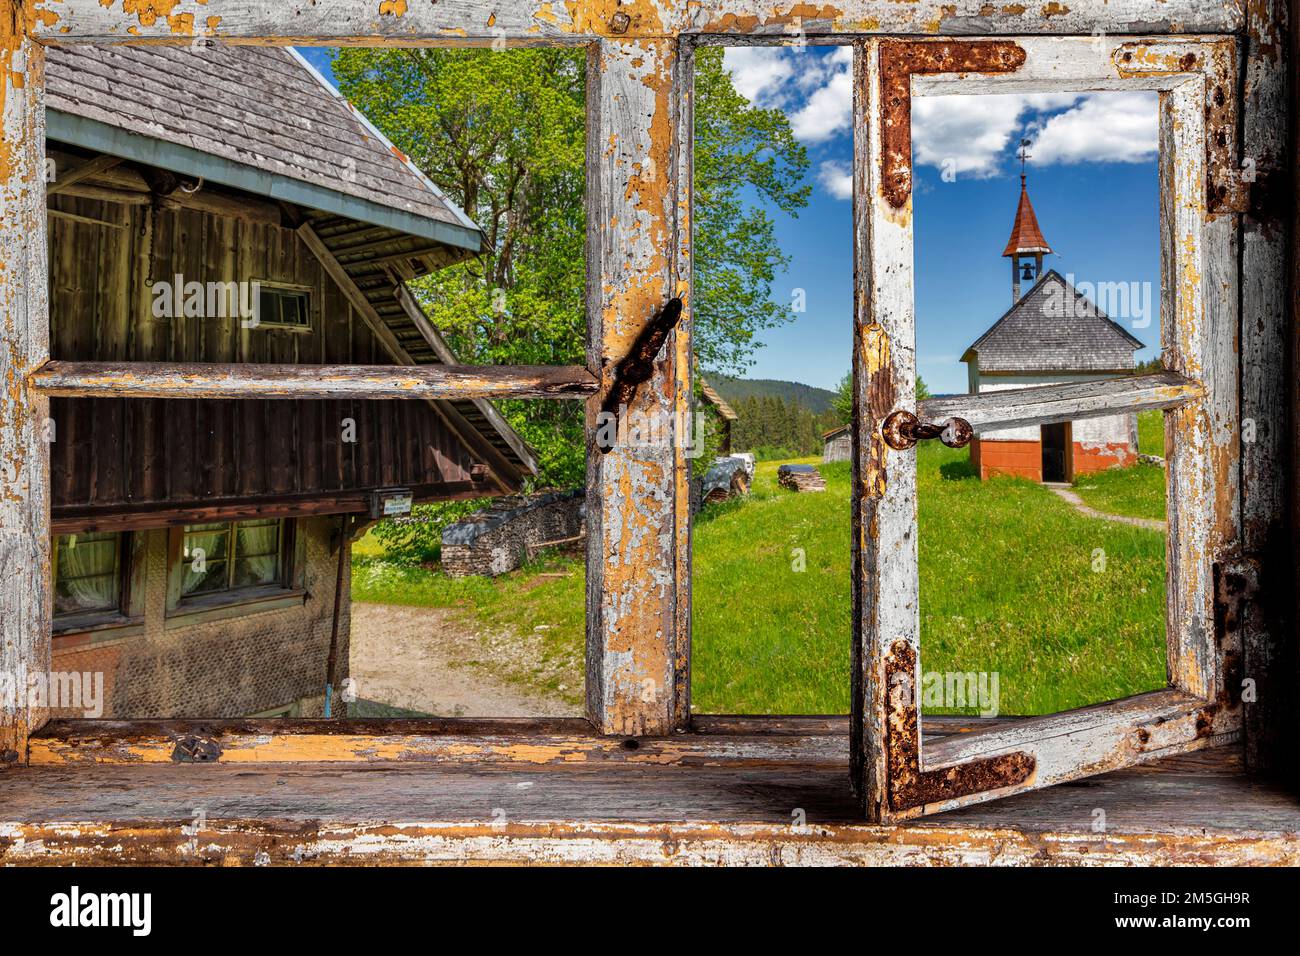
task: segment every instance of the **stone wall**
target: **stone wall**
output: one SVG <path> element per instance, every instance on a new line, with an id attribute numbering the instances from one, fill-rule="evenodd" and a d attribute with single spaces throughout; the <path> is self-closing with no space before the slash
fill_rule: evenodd
<path id="1" fill-rule="evenodd" d="M 551 492 L 528 496 L 515 496 L 496 499 L 490 507 L 444 529 L 442 536 L 441 561 L 444 572 L 453 577 L 476 575 L 496 576 L 517 568 L 545 544 L 575 538 L 585 533 L 585 496 L 580 489 L 567 492 Z"/>
<path id="2" fill-rule="evenodd" d="M 330 551 L 331 534 L 339 527 L 337 516 L 298 520 L 297 535 L 303 540 L 301 586 L 279 600 L 234 606 L 192 614 L 167 610 L 168 566 L 168 529 L 134 532 L 144 536 L 143 621 L 123 637 L 112 630 L 55 636 L 51 670 L 104 673 L 105 716 L 119 719 L 240 717 L 291 706 L 303 717 L 321 716 L 330 637 L 338 553 Z M 348 673 L 350 618 L 350 562 L 346 562 L 339 631 L 338 674 L 340 685 Z"/>

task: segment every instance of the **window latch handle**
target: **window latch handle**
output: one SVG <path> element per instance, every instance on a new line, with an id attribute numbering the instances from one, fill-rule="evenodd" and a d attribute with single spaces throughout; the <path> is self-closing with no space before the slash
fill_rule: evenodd
<path id="1" fill-rule="evenodd" d="M 972 426 L 964 418 L 952 417 L 940 422 L 922 422 L 914 413 L 904 410 L 896 410 L 889 415 L 882 424 L 882 434 L 887 444 L 895 450 L 907 450 L 916 445 L 919 440 L 939 439 L 945 445 L 952 448 L 962 448 L 969 444 L 973 436 Z"/>

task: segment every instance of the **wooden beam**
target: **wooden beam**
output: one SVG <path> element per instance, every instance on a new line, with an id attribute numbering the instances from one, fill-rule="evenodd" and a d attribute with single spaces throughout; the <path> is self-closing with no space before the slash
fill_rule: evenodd
<path id="1" fill-rule="evenodd" d="M 200 0 L 178 0 L 163 17 L 151 7 L 115 9 L 90 0 L 49 0 L 40 4 L 34 34 L 39 40 L 59 43 L 155 40 L 173 42 L 196 35 L 257 42 L 276 36 L 295 43 L 305 36 L 337 43 L 373 41 L 439 43 L 450 46 L 484 46 L 494 41 L 575 43 L 673 37 L 686 33 L 721 34 L 732 38 L 865 33 L 965 35 L 1230 33 L 1241 29 L 1243 14 L 1241 2 L 1207 3 L 1202 0 L 1074 0 L 1067 4 L 990 4 L 983 0 L 920 0 L 902 5 L 874 0 L 844 0 L 819 6 L 785 0 L 648 0 L 619 8 L 603 0 L 586 0 L 558 5 L 546 0 L 519 0 L 505 5 L 493 0 L 445 0 L 436 4 L 397 5 L 378 14 L 371 0 L 293 0 L 273 7 L 251 0 L 226 0 L 218 17 Z"/>
<path id="2" fill-rule="evenodd" d="M 150 193 L 85 182 L 79 182 L 72 184 L 65 184 L 57 195 L 107 202 L 122 205 L 144 206 L 151 202 Z"/>
<path id="3" fill-rule="evenodd" d="M 234 500 L 211 499 L 200 502 L 149 502 L 124 506 L 66 506 L 53 509 L 52 533 L 56 535 L 97 531 L 124 531 L 220 521 L 238 521 L 265 518 L 287 518 L 320 515 L 369 513 L 373 488 L 324 494 L 300 494 L 246 498 Z M 495 496 L 495 490 L 481 483 L 462 481 L 419 485 L 409 488 L 416 500 L 463 500 Z"/>
<path id="4" fill-rule="evenodd" d="M 922 400 L 918 405 L 918 416 L 927 421 L 937 421 L 953 416 L 962 417 L 978 430 L 1059 422 L 1148 410 L 1177 408 L 1200 399 L 1206 394 L 1203 385 L 1175 372 L 1050 386 L 989 391 L 974 395 L 947 396 Z"/>
<path id="5" fill-rule="evenodd" d="M 172 760 L 184 722 L 141 722 L 129 738 L 115 732 L 115 721 L 82 726 L 79 754 L 66 749 L 74 740 L 57 732 L 32 739 L 34 758 L 62 763 L 7 777 L 0 826 L 0 859 L 7 864 L 90 864 L 288 865 L 425 863 L 732 865 L 991 865 L 1300 864 L 1300 810 L 1290 792 L 1241 775 L 1239 756 L 1229 747 L 1107 775 L 1084 787 L 1059 787 L 899 826 L 862 824 L 844 785 L 846 737 L 809 731 L 763 733 L 759 717 L 733 735 L 695 735 L 640 741 L 635 748 L 570 730 L 571 722 L 467 722 L 460 728 L 471 758 L 490 766 L 457 763 L 453 742 L 459 735 L 449 722 L 401 722 L 445 727 L 415 744 L 385 740 L 393 721 L 317 721 L 311 742 L 345 759 L 326 762 L 260 762 L 285 746 L 281 728 L 308 722 L 292 721 L 198 722 L 235 753 L 194 768 Z M 358 732 L 384 744 L 381 754 L 349 753 L 348 735 Z M 201 833 L 182 832 L 196 805 L 208 810 Z M 1106 808 L 1106 827 L 1095 829 L 1096 807 Z M 566 738 L 577 748 L 566 755 L 555 746 Z"/>
<path id="6" fill-rule="evenodd" d="M 9 21 L 0 38 L 0 139 L 6 144 L 0 151 L 0 770 L 25 759 L 27 735 L 47 719 L 47 710 L 27 696 L 27 679 L 48 672 L 50 665 L 51 592 L 50 579 L 48 399 L 31 385 L 30 373 L 47 359 L 49 343 L 44 146 L 44 49 L 24 37 L 21 27 L 27 12 L 21 3 L 0 14 Z"/>
<path id="7" fill-rule="evenodd" d="M 120 164 L 122 160 L 118 157 L 107 155 L 99 155 L 66 172 L 59 172 L 56 166 L 55 173 L 55 178 L 47 187 L 47 195 L 54 195 L 64 191 L 82 180 L 96 176 Z"/>
<path id="8" fill-rule="evenodd" d="M 113 222 L 63 211 L 50 206 L 47 213 L 51 216 L 74 222 L 117 229 L 125 228 L 125 222 Z"/>
<path id="9" fill-rule="evenodd" d="M 341 290 L 384 349 L 398 365 L 413 366 L 417 364 L 397 338 L 346 269 L 337 259 L 309 222 L 302 222 L 297 229 L 299 236 Z M 462 442 L 489 465 L 493 482 L 506 493 L 519 489 L 519 477 L 516 470 L 492 444 L 465 420 L 452 405 L 430 401 L 429 406 Z"/>
<path id="10" fill-rule="evenodd" d="M 681 727 L 688 712 L 679 608 L 688 583 L 682 572 L 678 523 L 687 461 L 670 425 L 687 410 L 679 383 L 690 367 L 679 359 L 677 331 L 661 351 L 652 380 L 642 384 L 621 419 L 651 422 L 660 427 L 655 438 L 634 444 L 618 443 L 604 455 L 596 449 L 601 401 L 587 404 L 587 715 L 603 733 L 627 735 L 663 735 Z M 675 185 L 680 136 L 675 109 L 682 91 L 675 41 L 648 40 L 594 45 L 588 55 L 587 258 L 588 364 L 600 370 L 602 394 L 611 388 L 614 370 L 647 324 L 679 290 L 677 248 L 689 241 L 677 214 L 685 212 Z"/>
<path id="11" fill-rule="evenodd" d="M 426 316 L 421 306 L 402 281 L 390 272 L 398 302 L 442 363 L 448 365 L 458 365 L 456 357 L 440 332 Z M 533 451 L 507 422 L 495 405 L 486 399 L 476 399 L 473 404 L 520 459 L 526 469 L 535 475 L 539 464 Z"/>
<path id="12" fill-rule="evenodd" d="M 239 218 L 258 225 L 281 226 L 283 219 L 281 207 L 276 203 L 263 201 L 250 196 L 235 196 L 208 188 L 200 188 L 194 192 L 187 192 L 181 187 L 160 199 L 159 204 L 162 208 L 175 208 L 190 209 L 216 216 Z"/>
<path id="13" fill-rule="evenodd" d="M 1245 705 L 1247 762 L 1251 769 L 1300 780 L 1300 646 L 1295 623 L 1300 611 L 1293 598 L 1300 594 L 1300 557 L 1293 548 L 1300 539 L 1300 507 L 1288 523 L 1288 471 L 1292 499 L 1300 504 L 1300 484 L 1296 480 L 1300 457 L 1298 366 L 1300 359 L 1300 309 L 1295 308 L 1300 291 L 1300 253 L 1296 244 L 1296 222 L 1285 219 L 1286 204 L 1275 198 L 1290 193 L 1292 210 L 1296 210 L 1296 136 L 1296 74 L 1300 9 L 1292 2 L 1288 29 L 1286 0 L 1262 0 L 1248 5 L 1243 54 L 1242 156 L 1235 158 L 1251 195 L 1241 222 L 1240 270 L 1241 296 L 1241 471 L 1242 547 L 1261 567 L 1261 583 L 1242 620 L 1243 680 L 1250 680 L 1253 689 Z M 1284 290 L 1291 276 L 1290 323 Z M 1287 256 L 1288 234 L 1291 242 L 1290 268 Z"/>
<path id="14" fill-rule="evenodd" d="M 763 715 L 707 716 L 696 717 L 688 732 L 662 738 L 645 738 L 629 749 L 625 739 L 599 734 L 585 718 L 417 718 L 301 719 L 267 718 L 135 720 L 54 719 L 30 739 L 31 765 L 174 764 L 178 741 L 198 737 L 217 763 L 382 763 L 415 761 L 444 764 L 531 767 L 593 764 L 657 767 L 768 767 L 784 761 L 819 767 L 844 767 L 848 718 Z M 1036 718 L 990 718 L 943 716 L 925 718 L 922 729 L 927 743 L 957 745 L 978 734 L 993 740 L 1000 729 Z M 1084 716 L 1075 716 L 1075 727 L 1093 727 Z"/>
<path id="15" fill-rule="evenodd" d="M 76 362 L 50 361 L 29 376 L 33 387 L 46 396 L 118 398 L 249 399 L 423 399 L 442 400 L 484 398 L 582 399 L 596 392 L 597 382 L 586 368 L 541 366 L 440 366 L 287 365 L 226 363 Z"/>

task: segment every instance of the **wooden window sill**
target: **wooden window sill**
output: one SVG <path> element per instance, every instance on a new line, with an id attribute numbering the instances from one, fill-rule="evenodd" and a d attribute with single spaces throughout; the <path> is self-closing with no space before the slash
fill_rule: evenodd
<path id="1" fill-rule="evenodd" d="M 144 619 L 140 616 L 115 615 L 107 618 L 62 622 L 56 621 L 52 630 L 52 651 L 56 653 L 61 651 L 78 650 L 91 646 L 98 646 L 121 641 L 144 633 Z"/>
<path id="2" fill-rule="evenodd" d="M 249 863 L 262 852 L 274 863 L 516 863 L 1061 864 L 1300 864 L 1300 798 L 1243 773 L 1239 745 L 1170 756 L 1156 763 L 895 825 L 864 824 L 849 786 L 847 718 L 706 717 L 688 734 L 634 741 L 596 735 L 585 720 L 392 720 L 54 721 L 31 739 L 30 765 L 4 771 L 5 799 L 0 806 L 0 860 L 10 863 Z M 926 722 L 930 740 L 985 727 L 987 722 L 947 718 Z M 191 817 L 197 787 L 211 821 L 195 846 L 179 827 Z M 215 762 L 199 765 L 176 758 L 197 739 L 215 746 Z M 1093 831 L 1098 806 L 1106 810 L 1105 831 Z M 273 790 L 278 798 L 271 813 L 264 797 Z"/>
<path id="3" fill-rule="evenodd" d="M 166 629 L 184 627 L 270 611 L 302 606 L 306 599 L 306 590 L 275 586 L 230 592 L 226 592 L 183 600 L 177 607 L 169 611 L 165 621 Z"/>

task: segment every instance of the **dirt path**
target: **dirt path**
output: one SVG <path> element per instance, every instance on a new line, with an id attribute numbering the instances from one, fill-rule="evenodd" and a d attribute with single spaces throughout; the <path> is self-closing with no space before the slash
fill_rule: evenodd
<path id="1" fill-rule="evenodd" d="M 540 696 L 498 678 L 491 672 L 492 650 L 450 611 L 434 608 L 356 603 L 352 607 L 350 669 L 359 698 L 432 715 L 476 717 L 565 716 L 577 714 L 577 708 L 561 700 Z"/>
<path id="2" fill-rule="evenodd" d="M 1117 515 L 1101 512 L 1088 506 L 1076 492 L 1067 488 L 1051 486 L 1051 490 L 1085 516 L 1121 523 L 1164 532 L 1166 524 L 1163 520 Z"/>

